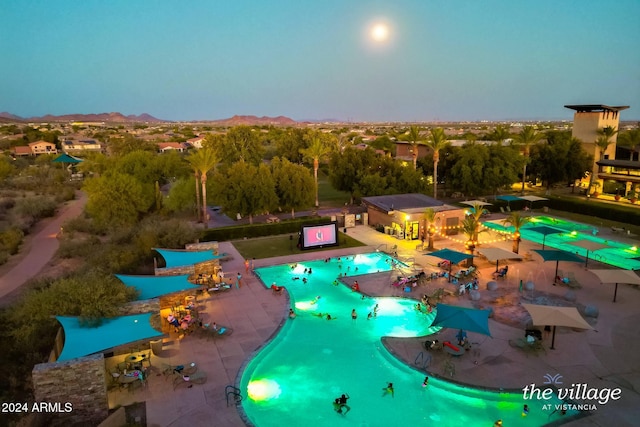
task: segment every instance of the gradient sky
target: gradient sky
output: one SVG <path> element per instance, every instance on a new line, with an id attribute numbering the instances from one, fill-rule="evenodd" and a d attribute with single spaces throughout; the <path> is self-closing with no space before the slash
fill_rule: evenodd
<path id="1" fill-rule="evenodd" d="M 442 1 L 420 0 L 371 1 L 359 0 L 77 0 L 53 1 L 3 0 L 0 9 L 0 110 L 26 117 L 53 114 L 120 112 L 127 114 L 147 113 L 166 120 L 224 119 L 236 114 L 283 115 L 296 119 L 336 119 L 356 121 L 404 121 L 534 119 L 572 119 L 572 112 L 562 107 L 567 104 L 630 105 L 621 115 L 622 120 L 640 120 L 640 0 L 492 0 Z M 391 29 L 388 42 L 376 45 L 367 36 L 368 28 L 376 21 L 385 21 Z"/>

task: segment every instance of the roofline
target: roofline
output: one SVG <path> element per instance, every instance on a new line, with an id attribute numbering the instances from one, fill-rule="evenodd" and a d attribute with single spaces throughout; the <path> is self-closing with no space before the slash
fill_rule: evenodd
<path id="1" fill-rule="evenodd" d="M 609 106 L 601 104 L 586 104 L 582 105 L 566 105 L 563 107 L 574 110 L 578 112 L 601 112 L 605 111 L 616 112 L 624 110 L 630 108 L 629 106 Z"/>

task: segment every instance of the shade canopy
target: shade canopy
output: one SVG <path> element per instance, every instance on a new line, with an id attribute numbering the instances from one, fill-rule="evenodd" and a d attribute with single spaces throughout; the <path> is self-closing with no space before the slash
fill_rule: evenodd
<path id="1" fill-rule="evenodd" d="M 471 200 L 469 201 L 464 201 L 459 203 L 464 204 L 471 206 L 477 205 L 480 206 L 489 206 L 493 204 L 479 200 Z"/>
<path id="2" fill-rule="evenodd" d="M 587 250 L 586 255 L 585 268 L 588 264 L 589 256 L 589 252 L 611 247 L 607 244 L 601 243 L 586 239 L 582 239 L 571 243 L 571 245 L 585 249 Z"/>
<path id="3" fill-rule="evenodd" d="M 498 270 L 498 265 L 500 260 L 515 259 L 523 259 L 523 257 L 517 253 L 499 248 L 482 248 L 477 250 L 481 255 L 485 256 L 489 261 L 496 261 L 496 273 Z"/>
<path id="4" fill-rule="evenodd" d="M 582 239 L 569 243 L 573 246 L 576 246 L 582 248 L 583 248 L 589 251 L 594 251 L 610 247 L 608 244 L 601 243 L 586 239 Z"/>
<path id="5" fill-rule="evenodd" d="M 559 250 L 542 250 L 534 249 L 534 251 L 541 255 L 544 261 L 559 261 L 578 262 L 582 262 L 582 258 L 580 256 L 573 253 Z"/>
<path id="6" fill-rule="evenodd" d="M 526 228 L 527 231 L 533 231 L 544 235 L 544 236 L 552 234 L 557 234 L 565 232 L 565 230 L 560 229 L 543 225 L 544 226 L 540 226 L 530 227 Z"/>
<path id="7" fill-rule="evenodd" d="M 541 255 L 544 261 L 556 261 L 556 267 L 554 276 L 554 286 L 558 273 L 559 263 L 560 261 L 577 262 L 582 262 L 581 257 L 575 254 L 568 252 L 557 250 L 537 250 L 537 249 L 533 251 Z"/>
<path id="8" fill-rule="evenodd" d="M 462 261 L 473 257 L 473 255 L 462 252 L 452 250 L 448 249 L 444 249 L 436 251 L 427 254 L 427 255 L 444 259 L 448 261 L 452 264 L 456 264 Z"/>
<path id="9" fill-rule="evenodd" d="M 533 195 L 528 195 L 530 196 L 521 196 L 519 197 L 520 199 L 532 202 L 539 201 L 543 201 L 550 200 L 546 198 Z"/>
<path id="10" fill-rule="evenodd" d="M 222 258 L 226 255 L 216 255 L 210 250 L 194 251 L 162 249 L 154 248 L 154 250 L 160 254 L 164 258 L 167 268 L 187 266 Z"/>
<path id="11" fill-rule="evenodd" d="M 616 283 L 631 284 L 640 285 L 640 278 L 635 272 L 631 270 L 613 269 L 594 269 L 589 271 L 595 274 L 599 279 L 603 283 Z"/>
<path id="12" fill-rule="evenodd" d="M 158 297 L 164 295 L 191 289 L 195 290 L 201 288 L 197 285 L 195 285 L 188 281 L 189 275 L 163 276 L 137 275 L 114 275 L 126 285 L 134 287 L 139 293 L 138 300 L 145 300 Z"/>
<path id="13" fill-rule="evenodd" d="M 83 161 L 84 160 L 64 153 L 52 160 L 52 162 L 66 163 L 75 164 L 79 163 Z"/>
<path id="14" fill-rule="evenodd" d="M 539 226 L 527 228 L 527 231 L 533 231 L 539 233 L 543 235 L 543 241 L 542 245 L 544 250 L 545 244 L 546 236 L 552 234 L 557 234 L 562 233 L 565 231 L 560 229 L 542 225 L 544 226 Z"/>
<path id="15" fill-rule="evenodd" d="M 499 248 L 487 248 L 485 247 L 478 249 L 478 252 L 484 256 L 490 261 L 496 261 L 508 259 L 522 259 L 523 256 L 511 251 Z"/>
<path id="16" fill-rule="evenodd" d="M 575 307 L 567 307 L 549 306 L 529 304 L 521 304 L 528 311 L 531 316 L 533 325 L 541 326 L 546 325 L 553 326 L 553 330 L 552 343 L 550 348 L 554 349 L 555 334 L 557 326 L 561 326 L 580 329 L 594 329 L 584 319 Z"/>
<path id="17" fill-rule="evenodd" d="M 164 335 L 152 327 L 150 323 L 151 312 L 107 319 L 103 319 L 101 324 L 96 327 L 90 327 L 82 326 L 78 317 L 55 316 L 64 329 L 65 340 L 63 349 L 57 361 L 63 361 L 85 356 L 134 342 L 158 337 Z"/>
<path id="18" fill-rule="evenodd" d="M 497 200 L 501 200 L 509 202 L 519 200 L 521 200 L 521 197 L 510 195 L 501 195 L 496 197 Z"/>
<path id="19" fill-rule="evenodd" d="M 442 304 L 438 304 L 436 316 L 431 326 L 437 326 L 445 328 L 461 329 L 486 335 L 491 336 L 488 324 L 490 310 L 480 310 L 471 308 Z"/>
<path id="20" fill-rule="evenodd" d="M 602 283 L 614 283 L 615 285 L 614 295 L 613 302 L 616 302 L 618 284 L 631 284 L 640 285 L 640 278 L 635 272 L 631 270 L 613 269 L 601 269 L 597 270 L 588 270 L 597 276 Z"/>

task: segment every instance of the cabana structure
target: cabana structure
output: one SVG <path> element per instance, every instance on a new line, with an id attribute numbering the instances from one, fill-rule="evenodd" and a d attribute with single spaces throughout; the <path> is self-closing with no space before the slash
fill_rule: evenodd
<path id="1" fill-rule="evenodd" d="M 605 269 L 595 270 L 588 270 L 595 274 L 599 278 L 602 283 L 615 283 L 615 288 L 614 293 L 613 302 L 616 302 L 617 292 L 619 283 L 624 283 L 629 284 L 640 285 L 640 278 L 635 272 L 631 270 L 611 269 Z"/>
<path id="2" fill-rule="evenodd" d="M 163 276 L 137 275 L 114 275 L 127 286 L 134 287 L 139 293 L 138 300 L 146 300 L 177 292 L 193 290 L 194 291 L 201 287 L 188 281 L 189 275 Z"/>
<path id="3" fill-rule="evenodd" d="M 140 314 L 103 319 L 101 325 L 94 327 L 84 326 L 78 317 L 71 317 L 55 316 L 63 328 L 65 337 L 63 350 L 56 361 L 60 362 L 93 354 L 134 342 L 161 337 L 163 333 L 153 328 L 150 323 L 151 313 Z"/>

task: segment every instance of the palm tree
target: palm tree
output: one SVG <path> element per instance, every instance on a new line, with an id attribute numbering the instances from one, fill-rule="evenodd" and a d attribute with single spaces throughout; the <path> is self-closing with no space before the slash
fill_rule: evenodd
<path id="1" fill-rule="evenodd" d="M 472 210 L 461 223 L 461 229 L 467 238 L 465 246 L 472 256 L 476 247 L 479 246 L 479 234 L 486 231 L 486 229 L 481 230 L 482 225 L 481 220 L 483 209 L 483 207 L 479 204 L 472 205 Z M 467 261 L 467 266 L 471 266 L 473 263 L 473 257 Z"/>
<path id="2" fill-rule="evenodd" d="M 215 167 L 218 162 L 214 151 L 209 147 L 205 147 L 192 153 L 187 159 L 194 170 L 197 178 L 198 174 L 200 178 L 202 201 L 202 210 L 201 217 L 204 224 L 204 229 L 208 228 L 208 224 L 207 199 L 206 192 L 207 174 Z"/>
<path id="3" fill-rule="evenodd" d="M 305 160 L 313 162 L 314 177 L 315 185 L 315 207 L 319 207 L 318 188 L 318 178 L 319 162 L 325 158 L 331 152 L 331 148 L 323 139 L 321 134 L 317 131 L 316 131 L 309 134 L 310 144 L 308 148 L 302 149 L 300 151 Z"/>
<path id="4" fill-rule="evenodd" d="M 640 146 L 640 128 L 636 128 L 619 134 L 617 141 L 619 146 L 627 148 L 630 150 L 630 155 L 629 160 L 633 161 L 634 153 Z"/>
<path id="5" fill-rule="evenodd" d="M 524 146 L 524 154 L 525 160 L 523 169 L 522 182 L 521 194 L 524 195 L 527 167 L 528 162 L 530 154 L 530 146 L 536 144 L 541 140 L 542 136 L 540 133 L 537 133 L 533 126 L 525 126 L 519 134 L 515 138 L 517 143 Z"/>
<path id="6" fill-rule="evenodd" d="M 597 133 L 599 136 L 595 142 L 595 144 L 599 147 L 600 151 L 599 156 L 600 160 L 603 160 L 605 152 L 610 144 L 613 142 L 612 139 L 618 132 L 616 128 L 611 126 L 607 126 L 597 130 Z"/>
<path id="7" fill-rule="evenodd" d="M 437 169 L 439 161 L 440 150 L 445 148 L 445 147 L 448 142 L 445 134 L 443 128 L 431 128 L 430 131 L 430 136 L 427 142 L 427 146 L 433 150 L 433 166 L 434 170 L 433 172 L 434 198 L 437 199 L 437 190 L 438 178 Z"/>
<path id="8" fill-rule="evenodd" d="M 506 217 L 503 221 L 504 224 L 508 224 L 514 227 L 513 240 L 513 246 L 512 251 L 519 254 L 519 245 L 521 238 L 520 230 L 525 224 L 529 223 L 531 218 L 528 216 L 521 216 L 519 212 L 515 211 L 512 211 L 507 218 Z"/>
<path id="9" fill-rule="evenodd" d="M 410 127 L 408 133 L 409 143 L 411 146 L 414 169 L 415 170 L 417 169 L 418 147 L 420 140 L 420 128 L 414 125 Z"/>
<path id="10" fill-rule="evenodd" d="M 491 134 L 490 136 L 491 140 L 498 142 L 501 145 L 504 141 L 510 137 L 509 128 L 503 125 L 498 125 Z"/>
<path id="11" fill-rule="evenodd" d="M 423 214 L 423 218 L 425 222 L 424 228 L 428 236 L 428 250 L 433 252 L 434 248 L 433 244 L 434 242 L 434 237 L 436 229 L 435 228 L 435 219 L 436 213 L 433 208 L 427 208 Z"/>

